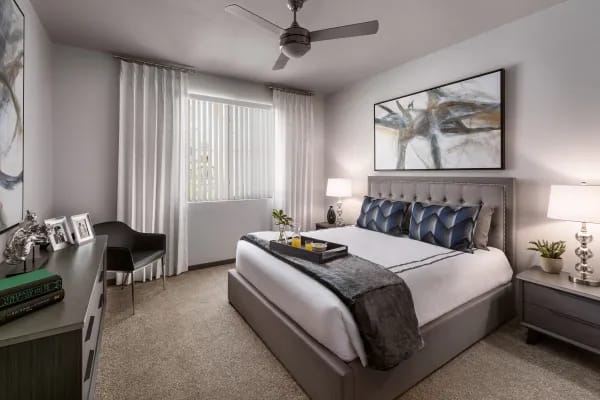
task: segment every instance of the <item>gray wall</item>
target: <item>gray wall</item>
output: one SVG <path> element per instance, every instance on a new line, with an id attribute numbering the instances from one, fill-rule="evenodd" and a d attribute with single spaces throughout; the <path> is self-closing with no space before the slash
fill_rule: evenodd
<path id="1" fill-rule="evenodd" d="M 101 53 L 72 47 L 56 45 L 53 48 L 53 122 L 55 159 L 53 176 L 55 213 L 59 215 L 71 215 L 84 212 L 90 212 L 93 223 L 116 218 L 118 143 L 119 68 L 117 62 L 109 56 Z"/>
<path id="2" fill-rule="evenodd" d="M 545 217 L 550 183 L 600 182 L 600 75 L 597 70 L 600 63 L 598 17 L 600 13 L 600 3 L 596 0 L 571 0 L 541 12 L 509 24 L 372 77 L 328 97 L 325 104 L 326 126 L 325 175 L 353 178 L 354 198 L 346 202 L 346 215 L 353 218 L 357 216 L 362 195 L 367 192 L 367 175 L 377 174 L 373 169 L 373 103 L 499 68 L 506 68 L 506 170 L 501 172 L 449 172 L 403 173 L 407 175 L 434 175 L 510 176 L 518 179 L 517 196 L 517 258 L 520 269 L 534 262 L 533 255 L 526 251 L 527 241 L 539 238 L 568 240 L 567 267 L 571 266 L 576 258 L 572 253 L 576 246 L 573 236 L 579 226 L 575 223 L 551 221 Z M 595 252 L 600 253 L 597 242 L 591 244 Z M 598 227 L 593 225 L 592 231 L 600 235 Z"/>
<path id="3" fill-rule="evenodd" d="M 24 207 L 37 212 L 40 219 L 51 216 L 53 211 L 53 193 L 52 176 L 53 162 L 52 113 L 51 84 L 52 80 L 51 71 L 51 43 L 35 12 L 28 0 L 16 0 L 25 15 L 25 87 L 24 110 L 25 144 L 24 172 L 25 176 Z M 2 234 L 0 238 L 0 248 L 3 248 L 8 234 Z"/>

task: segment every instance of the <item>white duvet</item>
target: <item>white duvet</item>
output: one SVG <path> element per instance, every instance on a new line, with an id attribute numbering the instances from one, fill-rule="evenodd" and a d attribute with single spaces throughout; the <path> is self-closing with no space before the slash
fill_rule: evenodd
<path id="1" fill-rule="evenodd" d="M 411 291 L 419 324 L 423 326 L 469 301 L 511 280 L 513 272 L 504 253 L 500 249 L 476 250 L 473 254 L 457 252 L 404 237 L 395 237 L 351 226 L 304 233 L 303 235 L 337 243 L 348 245 L 349 252 L 385 267 L 402 276 Z M 336 295 L 318 282 L 252 244 L 240 240 L 237 245 L 236 264 L 237 271 L 266 297 L 315 339 L 343 360 L 349 362 L 359 357 L 366 367 L 366 356 L 357 327 L 350 312 Z M 266 239 L 276 239 L 277 232 L 260 232 L 255 234 Z"/>

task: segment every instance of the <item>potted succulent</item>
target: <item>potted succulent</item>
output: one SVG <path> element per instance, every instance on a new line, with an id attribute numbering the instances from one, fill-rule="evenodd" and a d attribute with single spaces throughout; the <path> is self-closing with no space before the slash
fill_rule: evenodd
<path id="1" fill-rule="evenodd" d="M 285 233 L 286 227 L 291 226 L 292 222 L 293 222 L 293 218 L 287 216 L 283 210 L 273 209 L 272 212 L 272 216 L 274 220 L 275 225 L 277 225 L 279 229 L 279 241 L 286 241 Z"/>
<path id="2" fill-rule="evenodd" d="M 535 241 L 530 241 L 529 244 L 533 246 L 527 249 L 540 252 L 540 267 L 546 272 L 556 274 L 560 273 L 563 267 L 563 260 L 561 257 L 566 249 L 566 245 L 565 241 L 548 242 L 547 240 L 539 240 Z"/>

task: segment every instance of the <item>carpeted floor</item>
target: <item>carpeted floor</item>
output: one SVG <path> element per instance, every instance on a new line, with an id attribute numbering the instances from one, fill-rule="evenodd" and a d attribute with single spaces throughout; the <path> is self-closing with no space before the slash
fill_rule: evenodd
<path id="1" fill-rule="evenodd" d="M 100 400 L 117 399 L 199 399 L 261 399 L 306 399 L 306 395 L 227 301 L 226 273 L 230 265 L 191 272 L 167 280 L 167 290 L 163 292 L 160 280 L 136 285 L 136 315 L 131 315 L 130 290 L 109 287 L 107 309 L 95 397 Z M 600 357 L 548 338 L 534 347 L 523 344 L 524 330 L 512 321 L 463 353 L 402 396 L 401 400 L 434 399 L 545 399 L 600 399 Z"/>

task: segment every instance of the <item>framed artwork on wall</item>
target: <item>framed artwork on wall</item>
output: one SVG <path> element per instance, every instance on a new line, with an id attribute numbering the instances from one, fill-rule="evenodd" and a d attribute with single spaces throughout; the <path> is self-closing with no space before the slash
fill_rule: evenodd
<path id="1" fill-rule="evenodd" d="M 374 167 L 376 171 L 391 170 L 458 170 L 481 169 L 504 169 L 504 70 L 501 69 L 404 96 L 374 104 Z"/>
<path id="2" fill-rule="evenodd" d="M 24 33 L 24 15 L 14 0 L 2 0 L 0 4 L 0 233 L 5 231 L 17 225 L 23 218 L 24 158 Z"/>

